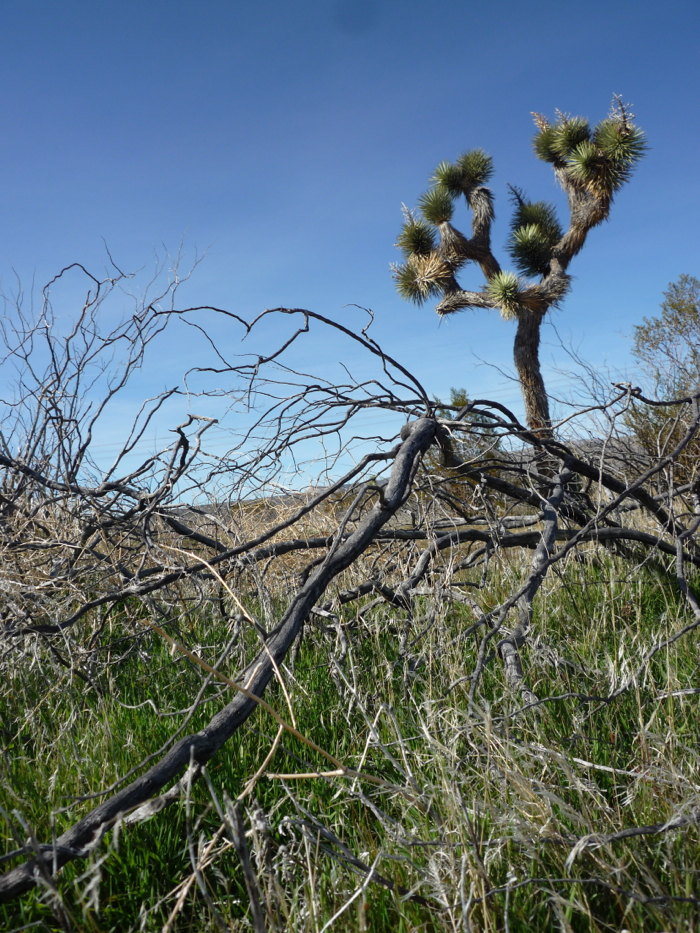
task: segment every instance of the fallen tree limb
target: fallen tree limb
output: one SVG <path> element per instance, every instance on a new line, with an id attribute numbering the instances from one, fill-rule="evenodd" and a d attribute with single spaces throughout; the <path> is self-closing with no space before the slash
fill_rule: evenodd
<path id="1" fill-rule="evenodd" d="M 395 457 L 388 483 L 379 492 L 378 500 L 350 537 L 332 548 L 324 561 L 309 578 L 293 599 L 280 623 L 267 640 L 263 649 L 240 677 L 250 697 L 239 693 L 200 732 L 184 737 L 157 763 L 123 790 L 106 800 L 58 837 L 54 846 L 42 853 L 43 865 L 32 859 L 4 874 L 0 879 L 0 903 L 13 899 L 41 882 L 42 873 L 63 867 L 68 861 L 86 856 L 120 817 L 145 804 L 192 763 L 200 766 L 206 763 L 253 713 L 277 666 L 281 663 L 294 642 L 303 623 L 332 579 L 351 564 L 371 543 L 379 530 L 405 501 L 421 458 L 433 441 L 436 422 L 425 417 L 407 425 L 402 433 L 404 438 Z"/>

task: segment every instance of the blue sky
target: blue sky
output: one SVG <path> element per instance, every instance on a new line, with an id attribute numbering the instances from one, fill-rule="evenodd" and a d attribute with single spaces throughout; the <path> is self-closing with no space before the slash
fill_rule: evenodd
<path id="1" fill-rule="evenodd" d="M 350 303 L 372 308 L 376 315 L 375 338 L 417 374 L 431 393 L 445 396 L 453 385 L 518 406 L 518 390 L 489 365 L 510 368 L 513 327 L 493 314 L 463 312 L 440 324 L 431 307 L 410 307 L 396 296 L 389 272 L 403 202 L 413 206 L 437 163 L 479 145 L 494 155 L 497 218 L 493 244 L 500 251 L 507 235 L 507 183 L 519 185 L 531 196 L 562 202 L 548 167 L 531 156 L 532 110 L 553 115 L 555 108 L 597 120 L 606 115 L 614 92 L 631 102 L 651 147 L 630 184 L 619 194 L 609 222 L 595 231 L 571 270 L 576 278 L 572 294 L 553 318 L 556 328 L 596 366 L 630 367 L 628 338 L 634 323 L 656 311 L 667 284 L 683 273 L 699 275 L 697 222 L 700 211 L 700 176 L 697 170 L 700 8 L 696 2 L 516 2 L 501 0 L 479 4 L 449 0 L 319 0 L 238 2 L 5 0 L 0 15 L 2 225 L 0 229 L 0 272 L 6 293 L 13 290 L 15 272 L 26 289 L 41 285 L 71 261 L 100 271 L 105 263 L 103 237 L 121 268 L 150 270 L 154 250 L 175 252 L 183 240 L 185 267 L 199 251 L 207 255 L 183 291 L 182 302 L 223 306 L 247 318 L 276 305 L 305 307 L 353 323 L 359 320 Z M 174 327 L 133 388 L 134 398 L 176 383 L 191 362 L 192 342 L 185 328 Z M 316 361 L 341 354 L 349 365 L 362 363 L 320 339 L 308 347 Z M 562 350 L 544 345 L 545 369 L 568 365 Z M 217 324 L 216 341 L 232 353 L 239 334 Z M 69 315 L 79 295 L 66 288 L 59 313 Z M 481 287 L 476 270 L 461 277 L 464 287 Z M 565 387 L 562 377 L 550 371 L 552 390 Z"/>

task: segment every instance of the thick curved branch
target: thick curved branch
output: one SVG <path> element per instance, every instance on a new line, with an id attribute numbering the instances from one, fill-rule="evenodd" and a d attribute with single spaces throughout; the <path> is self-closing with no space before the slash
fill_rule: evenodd
<path id="1" fill-rule="evenodd" d="M 492 310 L 497 309 L 498 305 L 484 292 L 465 291 L 458 287 L 448 291 L 447 290 L 435 309 L 440 316 L 442 316 L 468 308 L 479 308 Z"/>
<path id="2" fill-rule="evenodd" d="M 123 814 L 144 805 L 192 763 L 200 766 L 208 761 L 249 717 L 257 706 L 256 700 L 240 693 L 199 732 L 181 739 L 159 762 L 131 784 L 98 806 L 56 840 L 56 845 L 45 851 L 43 867 L 34 858 L 0 877 L 0 903 L 10 900 L 37 885 L 45 872 L 62 866 L 72 859 L 84 857 Z M 404 503 L 409 493 L 420 459 L 434 440 L 436 425 L 432 419 L 419 419 L 404 428 L 405 438 L 396 455 L 389 479 L 379 499 L 354 532 L 335 549 L 310 577 L 291 602 L 282 620 L 266 641 L 264 649 L 240 676 L 247 692 L 259 698 L 295 640 L 303 623 L 332 579 L 351 564 L 369 545 L 383 526 Z"/>

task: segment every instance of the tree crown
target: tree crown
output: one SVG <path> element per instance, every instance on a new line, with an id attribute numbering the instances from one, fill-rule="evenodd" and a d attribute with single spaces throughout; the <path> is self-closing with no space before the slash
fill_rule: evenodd
<path id="1" fill-rule="evenodd" d="M 659 317 L 643 318 L 643 323 L 634 327 L 632 353 L 651 377 L 659 394 L 666 397 L 685 394 L 696 386 L 700 378 L 700 279 L 685 274 L 668 286 Z"/>
<path id="2" fill-rule="evenodd" d="M 568 198 L 570 214 L 568 230 L 564 229 L 552 203 L 529 200 L 521 189 L 509 185 L 514 206 L 506 249 L 519 274 L 540 280 L 537 285 L 520 279 L 515 273 L 503 272 L 490 247 L 491 225 L 494 217 L 492 192 L 485 186 L 494 173 L 493 158 L 481 148 L 467 150 L 455 162 L 441 161 L 431 177 L 432 187 L 418 199 L 420 218 L 405 208 L 404 223 L 396 244 L 404 254 L 404 262 L 392 267 L 397 288 L 403 298 L 421 304 L 432 297 L 442 297 L 437 312 L 443 315 L 467 307 L 497 307 L 506 319 L 536 311 L 542 315 L 565 296 L 571 282 L 566 272 L 570 260 L 582 249 L 589 230 L 607 218 L 614 195 L 628 180 L 647 147 L 643 132 L 632 123 L 633 114 L 617 95 L 609 115 L 593 127 L 586 118 L 569 116 L 558 111 L 553 123 L 539 113 L 534 114 L 536 129 L 532 144 L 537 157 L 551 164 Z M 464 292 L 454 277 L 457 270 L 470 261 L 479 263 L 487 281 L 482 292 Z M 463 196 L 472 214 L 472 235 L 470 239 L 452 226 L 455 207 Z"/>

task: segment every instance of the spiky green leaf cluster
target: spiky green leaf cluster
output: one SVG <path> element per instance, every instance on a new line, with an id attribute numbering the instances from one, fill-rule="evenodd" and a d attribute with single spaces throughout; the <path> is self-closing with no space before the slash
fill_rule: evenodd
<path id="1" fill-rule="evenodd" d="M 615 121 L 608 120 L 596 127 L 593 140 L 577 147 L 567 159 L 567 175 L 598 196 L 610 197 L 628 181 L 636 164 L 641 158 L 646 148 L 645 136 L 637 127 L 626 133 L 615 126 Z"/>
<path id="2" fill-rule="evenodd" d="M 539 201 L 533 202 L 522 197 L 516 198 L 516 205 L 514 215 L 511 222 L 512 229 L 531 224 L 539 226 L 546 231 L 550 231 L 558 237 L 561 236 L 561 228 L 557 218 L 554 205 L 550 202 Z"/>
<path id="3" fill-rule="evenodd" d="M 453 198 L 447 190 L 439 186 L 435 186 L 419 198 L 419 208 L 424 217 L 428 222 L 436 225 L 450 221 L 454 212 L 454 207 Z"/>
<path id="4" fill-rule="evenodd" d="M 448 192 L 452 196 L 456 197 L 462 193 L 462 172 L 458 165 L 447 161 L 443 161 L 436 168 L 430 180 L 437 186 Z"/>
<path id="5" fill-rule="evenodd" d="M 604 172 L 605 186 L 613 193 L 629 180 L 633 170 L 645 153 L 647 145 L 644 133 L 637 127 L 613 118 L 607 118 L 596 126 L 593 133 L 593 140 L 606 163 Z"/>
<path id="6" fill-rule="evenodd" d="M 432 252 L 426 255 L 411 255 L 404 264 L 392 266 L 393 274 L 397 290 L 402 297 L 419 305 L 423 303 L 432 297 L 439 297 L 453 281 L 453 270 L 451 265 L 447 262 L 436 252 Z"/>
<path id="7" fill-rule="evenodd" d="M 526 200 L 518 193 L 516 197 L 516 206 L 511 223 L 511 232 L 507 247 L 519 271 L 526 275 L 544 275 L 548 270 L 552 250 L 563 234 L 553 205 L 542 201 L 532 202 Z"/>
<path id="8" fill-rule="evenodd" d="M 436 184 L 437 189 L 442 189 L 453 197 L 463 194 L 468 198 L 469 194 L 477 187 L 483 186 L 491 177 L 493 173 L 493 164 L 491 156 L 482 149 L 474 149 L 464 153 L 453 163 L 445 161 L 440 163 L 436 169 L 431 180 Z"/>
<path id="9" fill-rule="evenodd" d="M 489 281 L 487 287 L 487 293 L 496 305 L 500 307 L 502 316 L 506 319 L 512 319 L 516 317 L 520 306 L 521 283 L 515 273 L 502 271 L 493 276 Z"/>
<path id="10" fill-rule="evenodd" d="M 599 180 L 605 169 L 605 159 L 592 141 L 582 142 L 568 157 L 566 163 L 568 176 L 588 188 L 594 180 Z"/>
<path id="11" fill-rule="evenodd" d="M 427 255 L 435 249 L 436 243 L 434 230 L 428 223 L 409 215 L 404 224 L 397 240 L 396 246 L 403 252 L 406 257 L 413 255 Z"/>
<path id="12" fill-rule="evenodd" d="M 421 286 L 417 272 L 413 265 L 408 262 L 392 266 L 392 276 L 394 279 L 398 293 L 405 300 L 410 301 L 418 305 L 422 304 L 427 300 L 430 295 L 430 291 Z"/>
<path id="13" fill-rule="evenodd" d="M 634 167 L 644 154 L 646 147 L 646 141 L 643 132 L 632 124 L 623 113 L 623 118 L 617 115 L 610 116 L 591 129 L 587 120 L 579 117 L 570 118 L 560 115 L 554 124 L 549 124 L 541 118 L 538 119 L 538 131 L 533 140 L 533 147 L 537 157 L 565 169 L 570 179 L 600 197 L 611 197 L 629 178 Z"/>
<path id="14" fill-rule="evenodd" d="M 527 225 L 519 228 L 510 237 L 508 247 L 510 253 L 517 268 L 526 275 L 542 275 L 546 273 L 551 255 L 552 243 L 543 233 L 540 227 L 536 225 Z"/>
<path id="15" fill-rule="evenodd" d="M 590 139 L 591 134 L 588 121 L 583 118 L 566 118 L 561 116 L 555 124 L 543 126 L 532 140 L 535 153 L 541 160 L 552 163 L 565 161 L 575 148 Z"/>
<path id="16" fill-rule="evenodd" d="M 485 185 L 490 179 L 494 172 L 492 157 L 482 149 L 478 148 L 466 152 L 458 158 L 456 164 L 462 173 L 462 182 L 464 187 L 475 187 Z"/>

